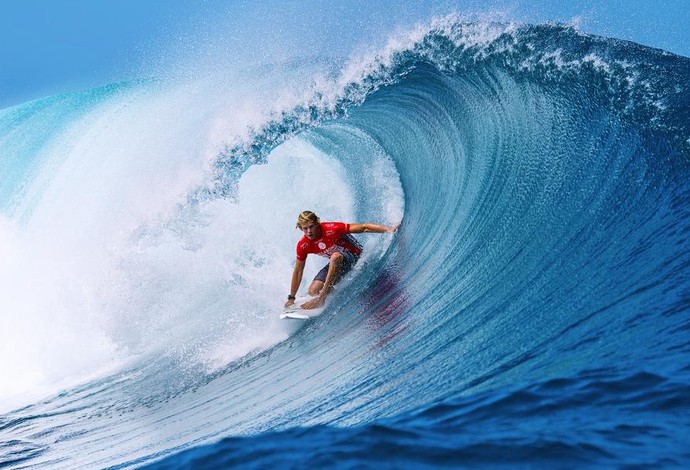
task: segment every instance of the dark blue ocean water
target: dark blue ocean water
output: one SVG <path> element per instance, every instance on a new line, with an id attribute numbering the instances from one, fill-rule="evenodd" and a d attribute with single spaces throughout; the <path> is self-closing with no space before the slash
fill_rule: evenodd
<path id="1" fill-rule="evenodd" d="M 105 313 L 92 322 L 108 341 L 98 354 L 126 356 L 122 367 L 1 415 L 0 463 L 11 467 L 112 468 L 147 465 L 153 468 L 438 468 L 684 468 L 690 459 L 690 59 L 616 40 L 586 35 L 563 26 L 480 24 L 448 20 L 383 53 L 293 106 L 270 113 L 241 137 L 214 148 L 204 170 L 176 187 L 177 170 L 161 173 L 172 182 L 175 205 L 163 214 L 156 205 L 134 223 L 108 204 L 125 237 L 108 240 L 112 261 L 92 265 L 95 273 L 110 273 L 93 288 L 91 308 Z M 313 202 L 322 217 L 404 223 L 396 236 L 368 241 L 370 255 L 336 291 L 321 316 L 288 330 L 276 319 L 290 271 L 294 198 L 303 205 Z M 148 83 L 102 89 L 86 97 L 79 126 L 98 130 L 94 146 L 118 141 L 99 125 L 105 115 L 110 126 L 142 96 L 157 105 L 165 86 Z M 53 220 L 40 195 L 24 185 L 4 183 L 0 189 L 7 218 L 25 220 L 19 240 Z M 3 111 L 2 141 L 18 147 L 28 113 L 40 119 L 50 106 L 29 104 Z M 76 173 L 92 156 L 73 145 L 62 167 Z M 79 195 L 92 188 L 88 182 L 118 171 L 113 169 L 86 171 Z M 33 166 L 14 166 L 18 181 L 30 180 Z M 37 150 L 32 165 L 58 165 Z M 257 214 L 272 214 L 271 227 L 256 226 Z M 126 195 L 142 192 L 145 181 L 127 186 Z M 158 133 L 154 120 L 138 119 L 142 126 Z M 265 239 L 288 234 L 275 248 Z M 236 252 L 221 248 L 233 243 L 244 247 Z M 132 157 L 142 172 L 149 167 Z"/>

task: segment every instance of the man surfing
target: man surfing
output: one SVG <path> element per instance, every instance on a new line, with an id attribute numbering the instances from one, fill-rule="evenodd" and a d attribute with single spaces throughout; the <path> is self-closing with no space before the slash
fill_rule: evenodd
<path id="1" fill-rule="evenodd" d="M 303 231 L 304 235 L 297 244 L 295 265 L 292 276 L 291 288 L 285 308 L 292 306 L 303 277 L 303 272 L 308 254 L 315 254 L 328 258 L 330 262 L 317 273 L 308 289 L 308 293 L 314 297 L 300 306 L 304 309 L 312 309 L 320 307 L 324 304 L 327 296 L 336 282 L 356 264 L 362 252 L 362 245 L 350 234 L 359 233 L 392 233 L 398 230 L 399 226 L 386 226 L 372 223 L 356 224 L 349 224 L 341 222 L 321 222 L 318 216 L 310 211 L 304 211 L 298 217 L 296 228 Z"/>

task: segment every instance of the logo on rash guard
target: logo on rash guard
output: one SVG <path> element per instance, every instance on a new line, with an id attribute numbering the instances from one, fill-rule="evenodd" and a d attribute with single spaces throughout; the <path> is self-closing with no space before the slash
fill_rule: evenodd
<path id="1" fill-rule="evenodd" d="M 324 250 L 325 250 L 327 245 L 323 242 L 319 242 L 318 245 L 319 249 Z"/>

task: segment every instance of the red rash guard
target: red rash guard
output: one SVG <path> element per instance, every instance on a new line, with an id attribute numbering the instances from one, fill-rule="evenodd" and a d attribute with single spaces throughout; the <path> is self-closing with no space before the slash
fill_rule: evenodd
<path id="1" fill-rule="evenodd" d="M 350 233 L 350 225 L 342 222 L 320 222 L 321 234 L 321 238 L 314 240 L 310 240 L 306 235 L 301 238 L 297 245 L 296 254 L 298 260 L 306 260 L 308 254 L 315 254 L 329 258 L 334 252 L 350 252 L 358 258 L 362 251 L 362 246 Z"/>

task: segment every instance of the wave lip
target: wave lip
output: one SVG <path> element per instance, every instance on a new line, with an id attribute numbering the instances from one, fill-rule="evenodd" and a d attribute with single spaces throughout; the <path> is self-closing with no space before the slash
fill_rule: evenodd
<path id="1" fill-rule="evenodd" d="M 192 193 L 191 200 L 232 196 L 234 186 L 243 172 L 253 164 L 265 163 L 270 151 L 294 135 L 324 122 L 345 117 L 379 89 L 396 84 L 421 65 L 430 64 L 443 73 L 451 75 L 474 74 L 478 68 L 496 68 L 534 82 L 557 94 L 571 83 L 588 83 L 588 91 L 598 95 L 613 109 L 655 129 L 667 131 L 674 143 L 687 152 L 689 148 L 686 136 L 688 132 L 687 95 L 681 85 L 690 67 L 684 58 L 628 42 L 581 33 L 571 26 L 558 24 L 530 25 L 490 22 L 465 22 L 457 15 L 447 15 L 413 31 L 392 39 L 382 51 L 368 56 L 351 59 L 336 79 L 320 79 L 314 83 L 310 97 L 296 105 L 275 112 L 267 122 L 251 128 L 248 136 L 240 142 L 226 145 L 214 160 L 212 182 Z"/>

